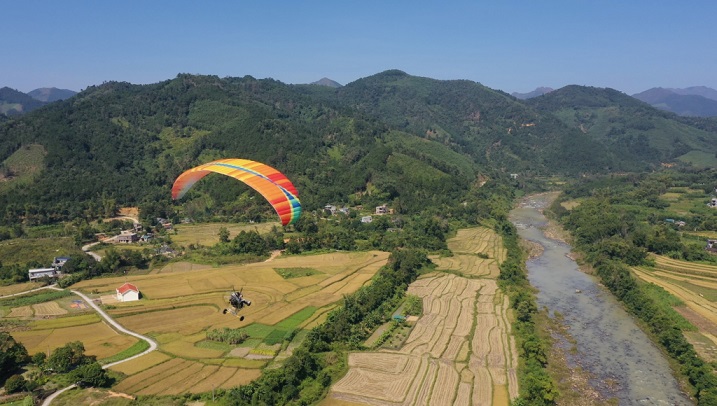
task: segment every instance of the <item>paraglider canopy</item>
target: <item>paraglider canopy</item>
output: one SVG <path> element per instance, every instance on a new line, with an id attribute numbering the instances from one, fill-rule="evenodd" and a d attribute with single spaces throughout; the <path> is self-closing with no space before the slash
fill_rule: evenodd
<path id="1" fill-rule="evenodd" d="M 182 198 L 195 183 L 210 173 L 219 173 L 240 180 L 260 193 L 273 207 L 281 219 L 282 225 L 292 224 L 299 220 L 301 212 L 301 206 L 298 196 L 298 192 L 289 179 L 276 169 L 259 162 L 243 159 L 221 159 L 195 167 L 184 172 L 175 180 L 172 190 L 172 198 L 176 200 Z"/>

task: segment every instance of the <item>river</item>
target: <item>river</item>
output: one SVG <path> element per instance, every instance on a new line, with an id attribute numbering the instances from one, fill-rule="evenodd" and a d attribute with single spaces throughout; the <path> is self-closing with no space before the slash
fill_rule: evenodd
<path id="1" fill-rule="evenodd" d="M 617 398 L 620 405 L 690 405 L 694 404 L 680 389 L 663 354 L 649 339 L 611 293 L 597 283 L 595 278 L 579 270 L 577 263 L 568 256 L 572 248 L 563 242 L 547 237 L 544 232 L 547 220 L 540 209 L 549 206 L 551 197 L 547 195 L 538 195 L 525 199 L 518 208 L 511 211 L 511 220 L 522 238 L 541 245 L 544 249 L 542 254 L 527 261 L 528 276 L 531 284 L 538 289 L 537 300 L 539 308 L 547 308 L 551 316 L 558 312 L 564 316 L 564 324 L 574 341 L 577 351 L 567 353 L 568 366 L 579 365 L 592 376 L 589 383 L 605 398 Z"/>

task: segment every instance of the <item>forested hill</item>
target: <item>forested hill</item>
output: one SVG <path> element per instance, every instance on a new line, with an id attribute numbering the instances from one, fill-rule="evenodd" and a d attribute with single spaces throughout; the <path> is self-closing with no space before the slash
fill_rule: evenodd
<path id="1" fill-rule="evenodd" d="M 655 127 L 644 131 L 647 141 L 627 130 L 624 134 L 604 134 L 596 126 L 586 127 L 581 114 L 571 120 L 568 109 L 543 103 L 559 90 L 528 103 L 471 81 L 443 81 L 412 76 L 400 71 L 388 71 L 336 88 L 314 85 L 288 85 L 271 79 L 227 78 L 181 74 L 174 79 L 146 86 L 112 82 L 90 87 L 70 99 L 53 103 L 20 117 L 0 122 L 0 205 L 4 222 L 44 223 L 83 216 L 94 217 L 108 216 L 117 205 L 140 205 L 145 216 L 168 215 L 170 190 L 174 178 L 182 171 L 197 164 L 224 157 L 239 157 L 263 161 L 287 174 L 299 188 L 303 205 L 310 211 L 328 203 L 375 204 L 388 203 L 406 213 L 443 205 L 455 205 L 483 174 L 490 178 L 518 173 L 525 177 L 554 173 L 573 174 L 654 167 L 690 148 L 714 153 L 716 133 L 709 131 L 711 122 L 700 122 L 701 130 L 685 122 L 679 122 L 643 103 L 625 109 L 619 120 L 626 120 L 636 111 L 642 112 Z M 218 177 L 207 177 L 184 200 L 184 212 L 191 215 L 240 215 L 253 205 L 260 210 L 268 209 L 241 184 Z M 650 148 L 628 159 L 623 144 L 641 146 L 646 141 Z M 676 134 L 669 143 L 648 139 L 654 134 Z M 573 111 L 612 111 L 615 107 L 580 107 Z"/>
<path id="2" fill-rule="evenodd" d="M 665 162 L 682 161 L 705 167 L 717 164 L 715 159 L 717 130 L 717 120 L 705 118 L 687 118 L 653 108 L 648 104 L 615 90 L 580 86 L 568 86 L 539 97 L 527 100 L 526 104 L 545 114 L 553 114 L 570 128 L 578 130 L 604 145 L 609 150 L 614 169 L 621 168 L 627 170 L 646 170 L 652 167 L 655 162 Z"/>

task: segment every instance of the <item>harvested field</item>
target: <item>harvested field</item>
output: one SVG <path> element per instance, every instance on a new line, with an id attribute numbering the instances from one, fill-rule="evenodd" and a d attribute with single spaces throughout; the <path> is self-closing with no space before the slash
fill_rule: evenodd
<path id="1" fill-rule="evenodd" d="M 334 253 L 309 256 L 282 256 L 274 258 L 270 263 L 256 263 L 213 268 L 180 263 L 153 274 L 86 280 L 72 287 L 88 293 L 94 292 L 93 297 L 113 294 L 116 288 L 126 281 L 135 284 L 142 292 L 142 301 L 114 303 L 108 311 L 119 323 L 131 330 L 154 337 L 159 345 L 160 355 L 149 357 L 145 356 L 113 368 L 130 375 L 116 386 L 117 390 L 135 394 L 174 394 L 212 389 L 210 377 L 217 375 L 216 387 L 227 388 L 256 379 L 268 362 L 274 359 L 286 334 L 300 328 L 309 328 L 326 319 L 327 314 L 345 294 L 351 293 L 368 282 L 387 261 L 388 253 L 374 251 L 368 252 Z M 242 345 L 241 357 L 223 358 L 233 349 L 214 346 L 196 345 L 205 340 L 207 330 L 225 328 L 246 328 L 251 338 Z M 245 320 L 222 314 L 221 310 L 227 307 L 227 296 L 232 287 L 242 288 L 252 305 L 241 310 Z M 274 269 L 313 269 L 312 274 L 285 279 Z M 180 372 L 171 374 L 171 379 L 160 375 L 165 367 Z"/>
<path id="2" fill-rule="evenodd" d="M 31 306 L 22 306 L 20 307 L 12 308 L 11 312 L 4 317 L 13 318 L 24 318 L 31 317 L 35 314 Z"/>
<path id="3" fill-rule="evenodd" d="M 186 246 L 190 244 L 195 244 L 209 246 L 213 245 L 219 242 L 219 230 L 223 227 L 227 229 L 230 234 L 230 238 L 234 238 L 242 231 L 257 231 L 262 234 L 270 231 L 272 227 L 276 226 L 280 227 L 280 223 L 276 222 L 269 222 L 265 223 L 242 224 L 236 223 L 212 223 L 190 224 L 179 224 L 173 225 L 178 234 L 172 236 L 172 240 L 177 244 Z"/>
<path id="4" fill-rule="evenodd" d="M 219 387 L 224 387 L 223 384 L 237 372 L 236 368 L 230 368 L 221 366 L 210 375 L 196 383 L 195 385 L 188 389 L 189 392 L 194 393 L 199 393 L 211 391 L 213 389 Z"/>
<path id="5" fill-rule="evenodd" d="M 447 243 L 454 253 L 453 257 L 432 258 L 439 268 L 482 279 L 467 279 L 451 275 L 436 273 L 420 278 L 409 287 L 408 293 L 422 297 L 424 314 L 418 321 L 401 349 L 382 361 L 370 354 L 390 354 L 385 352 L 365 353 L 350 365 L 348 374 L 332 388 L 325 404 L 331 404 L 332 400 L 364 404 L 463 404 L 490 405 L 494 401 L 505 405 L 518 396 L 517 377 L 517 352 L 514 339 L 510 333 L 507 298 L 499 291 L 495 279 L 499 272 L 498 266 L 506 254 L 499 237 L 490 229 L 481 227 L 460 231 Z M 367 376 L 376 378 L 376 369 L 383 366 L 400 365 L 400 359 L 407 361 L 418 357 L 423 359 L 417 372 L 408 374 L 415 377 L 409 387 L 395 386 L 390 389 L 383 384 L 382 390 L 404 390 L 402 397 L 397 393 L 385 396 L 365 389 L 370 383 Z M 467 365 L 469 349 L 473 352 Z M 352 358 L 360 354 L 349 354 Z"/>
<path id="6" fill-rule="evenodd" d="M 42 303 L 32 305 L 34 312 L 36 317 L 45 317 L 63 315 L 68 313 L 68 311 L 60 307 L 58 303 L 54 301 Z"/>
<path id="7" fill-rule="evenodd" d="M 158 364 L 165 362 L 171 358 L 162 352 L 155 351 L 141 357 L 110 367 L 109 369 L 129 375 L 133 375 L 153 367 Z"/>
<path id="8" fill-rule="evenodd" d="M 447 241 L 449 249 L 454 253 L 454 257 L 430 257 L 440 269 L 460 272 L 464 275 L 469 276 L 496 278 L 499 273 L 499 265 L 507 256 L 501 237 L 492 230 L 485 227 L 477 227 L 468 229 L 462 229 L 458 231 L 456 236 Z"/>
<path id="9" fill-rule="evenodd" d="M 323 404 L 331 405 L 333 400 L 363 404 L 383 405 L 412 404 L 443 405 L 460 404 L 491 405 L 494 400 L 505 406 L 518 395 L 516 374 L 517 354 L 508 321 L 508 302 L 492 279 L 467 279 L 449 274 L 435 274 L 418 280 L 409 286 L 408 293 L 422 297 L 424 302 L 424 314 L 417 322 L 402 348 L 395 352 L 386 351 L 349 354 L 349 372 L 331 388 L 328 398 Z M 467 364 L 469 347 L 473 352 Z"/>
<path id="10" fill-rule="evenodd" d="M 26 283 L 21 283 L 4 286 L 0 286 L 0 297 L 5 297 L 3 296 L 14 294 L 31 290 L 42 286 L 42 284 L 38 282 L 24 282 Z"/>
<path id="11" fill-rule="evenodd" d="M 13 332 L 13 337 L 27 348 L 29 354 L 34 354 L 38 352 L 45 352 L 49 349 L 51 351 L 68 343 L 81 339 L 87 355 L 95 355 L 99 359 L 106 358 L 118 353 L 132 346 L 138 340 L 133 337 L 119 334 L 103 322 L 70 327 L 39 330 L 30 330 Z"/>
<path id="12" fill-rule="evenodd" d="M 632 267 L 633 271 L 640 279 L 661 287 L 684 302 L 687 307 L 708 322 L 713 328 L 717 328 L 717 266 L 700 264 L 677 260 L 661 256 L 655 256 L 655 267 Z M 701 332 L 708 332 L 709 326 L 698 327 Z"/>
<path id="13" fill-rule="evenodd" d="M 643 281 L 657 285 L 682 301 L 685 306 L 681 306 L 675 309 L 698 329 L 698 333 L 684 334 L 700 355 L 706 359 L 716 359 L 715 350 L 717 343 L 717 295 L 717 267 L 709 265 L 699 264 L 676 260 L 660 256 L 655 256 L 655 267 L 632 267 L 633 272 Z"/>
<path id="14" fill-rule="evenodd" d="M 247 384 L 258 378 L 261 374 L 261 370 L 255 369 L 242 369 L 238 368 L 235 373 L 222 384 L 221 388 L 225 389 L 229 389 L 233 387 Z"/>

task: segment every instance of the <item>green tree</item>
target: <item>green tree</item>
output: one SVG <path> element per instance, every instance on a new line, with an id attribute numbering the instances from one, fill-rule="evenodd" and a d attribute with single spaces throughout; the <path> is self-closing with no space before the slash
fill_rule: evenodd
<path id="1" fill-rule="evenodd" d="M 219 241 L 222 243 L 228 243 L 229 241 L 230 234 L 229 230 L 225 227 L 221 227 L 219 231 Z"/>
<path id="2" fill-rule="evenodd" d="M 72 376 L 74 380 L 83 386 L 102 387 L 108 387 L 111 383 L 111 379 L 107 373 L 98 362 L 94 361 L 80 366 L 73 371 Z"/>
<path id="3" fill-rule="evenodd" d="M 0 332 L 0 382 L 4 381 L 10 375 L 29 360 L 29 356 L 25 347 L 20 343 L 16 342 L 12 336 L 5 332 Z"/>
<path id="4" fill-rule="evenodd" d="M 4 386 L 7 393 L 12 393 L 19 392 L 24 390 L 27 382 L 23 376 L 17 374 L 9 377 L 5 382 Z"/>
<path id="5" fill-rule="evenodd" d="M 55 372 L 58 373 L 65 373 L 70 371 L 88 360 L 87 359 L 84 354 L 84 345 L 79 341 L 75 341 L 69 343 L 62 347 L 56 348 L 47 360 L 47 366 Z"/>

